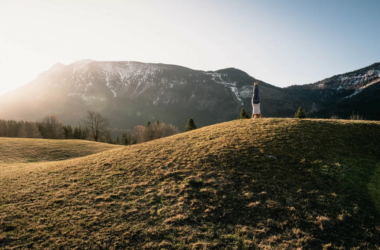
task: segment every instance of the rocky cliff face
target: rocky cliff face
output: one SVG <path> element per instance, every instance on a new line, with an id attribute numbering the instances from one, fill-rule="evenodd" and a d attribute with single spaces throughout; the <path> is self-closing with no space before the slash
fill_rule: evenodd
<path id="1" fill-rule="evenodd" d="M 182 129 L 189 118 L 193 118 L 198 126 L 203 126 L 238 118 L 240 109 L 244 107 L 250 114 L 251 109 L 251 100 L 254 78 L 240 70 L 231 68 L 214 71 L 201 71 L 173 65 L 132 62 L 107 62 L 87 60 L 82 60 L 69 65 L 56 64 L 49 70 L 41 74 L 33 81 L 18 89 L 4 95 L 0 99 L 0 119 L 12 119 L 37 120 L 48 114 L 56 114 L 67 124 L 77 125 L 88 109 L 99 111 L 110 120 L 112 126 L 120 128 L 131 128 L 136 125 L 144 124 L 148 121 L 160 120 L 168 123 L 172 123 Z M 342 75 L 335 76 L 313 84 L 286 88 L 281 88 L 259 81 L 262 112 L 266 117 L 290 117 L 300 105 L 308 111 L 309 115 L 330 116 L 338 107 L 341 111 L 361 98 L 380 104 L 369 89 L 379 90 L 379 81 L 380 63 L 360 70 Z"/>

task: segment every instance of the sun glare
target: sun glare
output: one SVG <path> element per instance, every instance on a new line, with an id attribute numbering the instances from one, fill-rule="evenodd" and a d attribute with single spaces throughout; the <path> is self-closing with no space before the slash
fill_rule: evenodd
<path id="1" fill-rule="evenodd" d="M 31 81 L 36 78 L 38 74 L 48 69 L 54 63 L 54 59 L 37 53 L 29 49 L 19 45 L 4 41 L 5 40 L 0 40 L 0 95 L 11 90 L 19 87 Z"/>

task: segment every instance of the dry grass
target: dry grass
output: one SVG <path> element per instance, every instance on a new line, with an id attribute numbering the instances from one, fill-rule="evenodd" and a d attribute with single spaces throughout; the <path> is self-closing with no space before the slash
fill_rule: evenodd
<path id="1" fill-rule="evenodd" d="M 109 150 L 85 157 L 55 162 L 30 163 L 17 168 L 9 168 L 0 177 L 0 247 L 7 249 L 21 248 L 52 249 L 69 248 L 86 249 L 263 249 L 325 248 L 336 249 L 359 248 L 378 248 L 380 240 L 380 123 L 363 121 L 274 119 L 239 120 L 216 125 L 142 144 Z M 8 154 L 8 158 L 24 158 Z"/>
<path id="2" fill-rule="evenodd" d="M 79 140 L 54 140 L 36 139 L 14 138 L 4 138 L 0 137 L 0 177 L 8 178 L 11 176 L 17 176 L 23 172 L 29 172 L 44 171 L 44 169 L 56 164 L 55 161 L 59 161 L 81 157 L 120 147 L 115 145 Z M 40 163 L 44 161 L 44 165 Z"/>
<path id="3" fill-rule="evenodd" d="M 36 139 L 14 138 L 8 138 L 0 137 L 0 165 L 5 165 L 13 163 L 22 163 L 48 161 L 56 161 L 80 157 L 119 147 L 119 146 L 103 143 L 99 143 L 81 140 L 54 140 Z"/>

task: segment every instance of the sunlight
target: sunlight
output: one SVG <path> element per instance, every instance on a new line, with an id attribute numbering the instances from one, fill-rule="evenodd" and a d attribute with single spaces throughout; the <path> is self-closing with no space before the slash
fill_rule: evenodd
<path id="1" fill-rule="evenodd" d="M 0 94 L 4 93 L 19 87 L 35 79 L 37 75 L 47 70 L 55 63 L 53 59 L 35 52 L 35 51 L 29 49 L 7 41 L 0 39 Z"/>

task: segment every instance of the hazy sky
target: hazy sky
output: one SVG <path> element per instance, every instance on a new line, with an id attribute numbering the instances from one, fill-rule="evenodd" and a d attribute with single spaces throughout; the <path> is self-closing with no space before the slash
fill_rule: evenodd
<path id="1" fill-rule="evenodd" d="M 149 62 L 175 64 L 202 70 L 216 70 L 228 67 L 234 67 L 245 71 L 252 76 L 277 86 L 285 86 L 310 83 L 341 73 L 357 69 L 380 61 L 380 37 L 378 12 L 380 8 L 380 0 L 229 0 L 125 0 L 121 1 L 111 0 L 105 1 L 87 0 L 39 0 L 0 0 L 0 94 L 27 83 L 57 62 L 68 64 L 82 59 Z"/>

